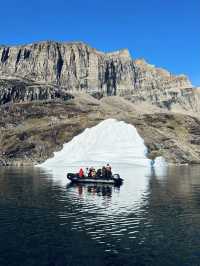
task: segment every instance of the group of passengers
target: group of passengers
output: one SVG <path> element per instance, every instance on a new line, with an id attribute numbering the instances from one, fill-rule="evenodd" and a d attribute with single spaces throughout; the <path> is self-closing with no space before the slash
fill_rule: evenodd
<path id="1" fill-rule="evenodd" d="M 111 167 L 108 163 L 105 167 L 104 165 L 100 170 L 100 168 L 96 170 L 94 167 L 87 168 L 86 167 L 85 172 L 81 167 L 78 174 L 80 178 L 87 177 L 98 178 L 102 178 L 100 177 L 108 179 L 112 177 L 112 174 Z"/>

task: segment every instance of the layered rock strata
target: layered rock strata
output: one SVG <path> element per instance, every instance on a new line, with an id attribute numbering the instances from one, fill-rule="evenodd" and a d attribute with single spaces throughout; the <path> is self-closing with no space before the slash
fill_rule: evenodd
<path id="1" fill-rule="evenodd" d="M 44 93 L 40 93 L 46 96 L 46 88 L 44 85 L 54 85 L 56 90 L 71 92 L 85 92 L 100 98 L 103 96 L 120 95 L 134 102 L 148 101 L 161 107 L 170 109 L 175 103 L 184 104 L 184 99 L 188 97 L 193 101 L 194 95 L 194 91 L 190 82 L 185 75 L 175 76 L 163 69 L 157 68 L 149 64 L 142 59 L 136 60 L 132 59 L 128 50 L 123 50 L 111 53 L 104 53 L 96 50 L 83 43 L 59 43 L 50 41 L 14 47 L 0 47 L 0 79 L 25 79 L 31 82 L 35 82 L 40 84 L 40 88 L 44 87 Z M 0 96 L 2 99 L 2 91 L 5 95 L 6 86 L 2 89 L 1 85 L 0 92 Z M 24 87 L 22 89 L 22 98 L 23 100 Z M 20 101 L 20 95 L 17 91 L 17 94 Z M 29 94 L 29 86 L 27 89 Z"/>

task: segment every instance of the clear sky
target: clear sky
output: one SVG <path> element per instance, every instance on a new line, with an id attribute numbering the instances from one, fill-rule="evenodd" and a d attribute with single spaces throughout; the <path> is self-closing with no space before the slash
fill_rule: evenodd
<path id="1" fill-rule="evenodd" d="M 184 73 L 188 75 L 192 81 L 194 85 L 200 85 L 200 0 L 91 0 L 12 0 L 1 1 L 0 24 L 0 44 L 20 44 L 43 40 L 72 41 L 82 41 L 88 43 L 93 47 L 103 51 L 111 51 L 123 48 L 128 48 L 134 58 L 145 58 L 148 62 L 157 66 L 166 68 L 173 73 L 178 74 Z"/>

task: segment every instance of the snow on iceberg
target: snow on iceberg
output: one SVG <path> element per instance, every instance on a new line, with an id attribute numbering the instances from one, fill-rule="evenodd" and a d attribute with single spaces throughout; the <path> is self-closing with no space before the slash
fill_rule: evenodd
<path id="1" fill-rule="evenodd" d="M 100 166 L 105 163 L 118 164 L 132 164 L 142 166 L 150 166 L 152 161 L 147 158 L 147 148 L 144 144 L 144 140 L 140 136 L 134 126 L 126 123 L 122 121 L 118 121 L 114 119 L 108 119 L 101 122 L 97 125 L 91 128 L 84 129 L 84 132 L 75 137 L 69 142 L 64 144 L 62 150 L 54 153 L 54 157 L 49 159 L 39 166 L 41 166 L 50 169 L 57 167 L 66 167 L 67 165 L 74 166 L 96 166 L 96 165 Z"/>

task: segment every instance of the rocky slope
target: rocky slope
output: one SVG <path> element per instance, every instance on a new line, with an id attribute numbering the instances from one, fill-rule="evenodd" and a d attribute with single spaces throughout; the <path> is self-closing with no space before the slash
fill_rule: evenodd
<path id="1" fill-rule="evenodd" d="M 1 105 L 0 110 L 1 114 L 0 119 L 0 164 L 5 165 L 19 165 L 34 164 L 43 161 L 53 155 L 54 151 L 61 149 L 63 143 L 68 141 L 88 127 L 94 126 L 104 119 L 112 117 L 132 124 L 137 127 L 140 134 L 144 139 L 149 151 L 149 157 L 154 158 L 160 155 L 164 156 L 168 162 L 176 163 L 180 164 L 185 163 L 200 163 L 200 120 L 191 116 L 162 111 L 162 109 L 141 112 L 140 106 L 136 106 L 128 101 L 116 96 L 108 97 L 101 100 L 97 100 L 90 96 L 83 94 L 78 94 L 74 99 L 51 101 L 38 101 L 22 103 L 15 103 L 11 105 Z"/>
<path id="2" fill-rule="evenodd" d="M 136 126 L 149 149 L 149 158 L 160 155 L 164 156 L 168 162 L 179 163 L 200 163 L 200 118 L 200 90 L 193 88 L 187 77 L 183 75 L 175 76 L 163 69 L 156 68 L 142 59 L 133 60 L 127 50 L 110 53 L 102 53 L 82 43 L 69 43 L 44 42 L 27 45 L 12 47 L 0 46 L 0 165 L 33 164 L 43 161 L 53 154 L 54 150 L 59 150 L 64 142 L 71 140 L 75 135 L 107 118 L 115 118 L 123 120 Z"/>

